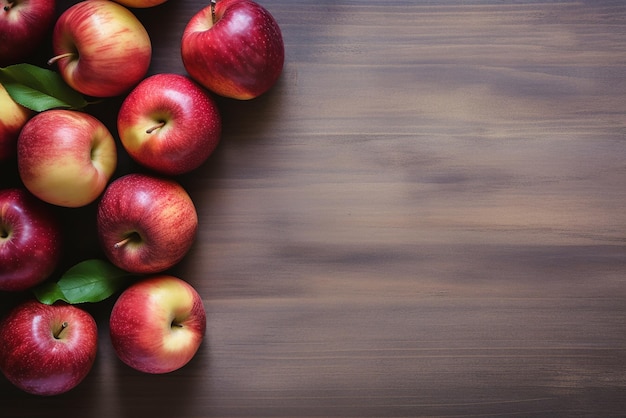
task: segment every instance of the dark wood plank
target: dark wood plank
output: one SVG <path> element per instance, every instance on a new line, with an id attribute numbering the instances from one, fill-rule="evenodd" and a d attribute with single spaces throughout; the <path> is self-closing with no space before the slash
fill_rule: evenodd
<path id="1" fill-rule="evenodd" d="M 283 76 L 272 92 L 252 102 L 219 101 L 226 122 L 222 144 L 204 167 L 180 178 L 198 205 L 201 229 L 190 255 L 171 272 L 193 283 L 203 296 L 208 314 L 208 337 L 195 359 L 186 368 L 165 376 L 141 375 L 118 362 L 109 344 L 106 321 L 112 300 L 91 308 L 101 327 L 101 347 L 96 365 L 84 383 L 68 394 L 53 398 L 32 398 L 0 380 L 2 416 L 39 416 L 44 412 L 67 416 L 127 417 L 140 415 L 189 417 L 548 416 L 621 416 L 626 410 L 626 163 L 626 6 L 617 1 L 531 1 L 356 1 L 263 0 L 282 26 L 288 56 Z M 138 11 L 156 42 L 152 72 L 184 72 L 177 48 L 186 21 L 207 2 L 171 0 L 159 9 Z M 86 229 L 73 234 L 76 259 L 100 254 L 96 242 L 88 235 L 93 207 L 73 214 Z M 118 101 L 113 100 L 92 110 L 113 127 Z M 119 174 L 137 168 L 122 156 Z M 3 310 L 14 301 L 2 294 Z"/>

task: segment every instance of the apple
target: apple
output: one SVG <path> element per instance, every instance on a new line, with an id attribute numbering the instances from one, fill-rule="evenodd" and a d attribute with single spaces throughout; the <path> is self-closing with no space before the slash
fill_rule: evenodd
<path id="1" fill-rule="evenodd" d="M 62 77 L 71 87 L 85 95 L 96 97 L 113 97 L 126 92 L 143 79 L 150 65 L 152 52 L 151 40 L 145 28 L 133 13 L 124 6 L 109 0 L 87 0 L 75 4 L 64 11 L 55 24 L 52 40 L 55 57 L 50 60 L 49 64 L 57 63 Z"/>
<path id="2" fill-rule="evenodd" d="M 17 161 L 20 178 L 28 190 L 43 201 L 63 207 L 81 207 L 93 202 L 103 191 L 112 176 L 117 164 L 117 154 L 115 141 L 110 132 L 102 122 L 93 116 L 83 112 L 63 109 L 55 109 L 42 112 L 31 118 L 22 129 L 18 139 Z"/>
<path id="3" fill-rule="evenodd" d="M 182 174 L 197 168 L 207 160 L 219 143 L 221 132 L 221 117 L 218 107 L 205 89 L 183 75 L 164 73 L 154 75 L 143 80 L 125 99 L 119 111 L 117 123 L 120 139 L 126 151 L 136 162 L 161 174 L 172 175 Z"/>
<path id="4" fill-rule="evenodd" d="M 62 233 L 60 224 L 51 208 L 24 189 L 18 188 L 0 189 L 0 291 L 20 291 L 28 289 L 45 280 L 53 273 L 61 257 L 62 249 Z"/>
<path id="5" fill-rule="evenodd" d="M 17 141 L 20 132 L 22 128 L 31 116 L 33 112 L 15 102 L 8 93 L 4 87 L 0 83 L 0 162 L 9 160 L 16 157 Z"/>
<path id="6" fill-rule="evenodd" d="M 0 0 L 0 66 L 6 66 L 24 61 L 42 43 L 51 27 L 55 17 L 55 0 Z"/>
<path id="7" fill-rule="evenodd" d="M 281 31 L 275 19 L 267 10 L 252 0 L 223 0 L 202 9 L 191 18 L 184 30 L 181 45 L 181 53 L 184 66 L 192 78 L 216 94 L 227 97 L 244 100 L 255 98 L 269 90 L 277 81 L 282 71 L 284 62 L 284 45 Z"/>
<path id="8" fill-rule="evenodd" d="M 127 7 L 136 8 L 147 8 L 156 6 L 164 3 L 168 0 L 115 0 L 116 2 L 121 4 Z"/>
<path id="9" fill-rule="evenodd" d="M 48 396 L 64 393 L 76 387 L 89 373 L 96 357 L 98 335 L 96 322 L 90 314 L 78 307 L 61 302 L 51 305 L 47 305 L 35 300 L 28 300 L 16 306 L 4 317 L 0 326 L 0 370 L 12 384 L 26 392 L 37 395 Z"/>
<path id="10" fill-rule="evenodd" d="M 184 188 L 173 179 L 138 173 L 129 173 L 115 180 L 107 187 L 99 203 L 97 213 L 97 233 L 104 253 L 111 262 L 120 268 L 132 273 L 145 274 L 161 272 L 173 266 L 182 260 L 194 242 L 198 224 L 196 208 L 191 198 Z"/>
<path id="11" fill-rule="evenodd" d="M 168 373 L 183 367 L 194 357 L 200 346 L 204 337 L 206 328 L 206 315 L 202 299 L 196 290 L 188 283 L 176 277 L 167 275 L 159 275 L 147 278 L 133 284 L 123 291 L 114 304 L 110 316 L 109 328 L 112 345 L 118 357 L 127 365 L 141 372 L 156 374 Z"/>

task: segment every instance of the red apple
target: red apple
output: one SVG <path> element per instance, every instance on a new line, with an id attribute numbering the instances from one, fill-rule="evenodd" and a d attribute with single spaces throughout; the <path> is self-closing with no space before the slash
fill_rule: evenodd
<path id="1" fill-rule="evenodd" d="M 109 328 L 112 345 L 119 358 L 130 367 L 146 373 L 158 374 L 171 372 L 184 366 L 194 357 L 200 346 L 204 337 L 206 328 L 206 315 L 201 297 L 191 285 L 175 276 L 159 275 L 137 282 L 122 292 L 111 311 Z"/>
<path id="2" fill-rule="evenodd" d="M 57 109 L 39 113 L 28 121 L 22 130 L 18 139 L 18 150 L 17 155 L 19 175 L 28 190 L 40 199 L 52 204 L 67 207 L 81 207 L 93 202 L 104 190 L 116 167 L 117 155 L 115 141 L 110 132 L 102 122 L 87 113 L 76 111 Z"/>
<path id="3" fill-rule="evenodd" d="M 28 289 L 45 280 L 51 275 L 58 264 L 62 251 L 62 234 L 59 222 L 49 206 L 37 199 L 24 189 L 12 188 L 0 190 L 0 291 L 20 291 Z"/>
<path id="4" fill-rule="evenodd" d="M 134 8 L 147 8 L 156 6 L 164 3 L 168 0 L 114 0 L 117 2 L 127 7 Z"/>
<path id="5" fill-rule="evenodd" d="M 80 2 L 70 7 L 60 16 L 55 25 L 53 33 L 53 48 L 56 55 L 49 63 L 57 62 L 63 79 L 76 90 L 86 95 L 98 97 L 110 97 L 119 95 L 128 91 L 144 77 L 150 65 L 152 52 L 151 41 L 145 28 L 135 15 L 122 5 L 108 0 L 89 0 Z"/>
<path id="6" fill-rule="evenodd" d="M 269 90 L 275 83 L 282 72 L 284 61 L 284 45 L 280 28 L 273 16 L 263 7 L 251 0 L 222 0 L 203 9 L 191 18 L 183 33 L 181 50 L 183 63 L 190 76 L 210 90 L 220 95 L 243 100 L 255 98 Z"/>
<path id="7" fill-rule="evenodd" d="M 190 196 L 180 184 L 171 179 L 136 173 L 131 173 L 117 179 L 108 186 L 99 203 L 97 214 L 98 235 L 104 252 L 111 262 L 123 270 L 134 273 L 145 274 L 161 272 L 173 266 L 182 260 L 193 244 L 198 226 L 198 218 L 194 204 Z"/>
<path id="8" fill-rule="evenodd" d="M 31 111 L 15 102 L 10 96 L 4 87 L 0 83 L 0 162 L 9 160 L 16 157 L 17 141 L 20 131 L 28 120 L 32 115 Z"/>
<path id="9" fill-rule="evenodd" d="M 219 143 L 221 131 L 221 119 L 218 107 L 206 91 L 187 77 L 181 75 L 168 73 L 154 75 L 144 80 L 126 97 L 119 111 L 117 123 L 121 142 L 130 156 L 140 164 L 162 174 L 176 175 L 188 172 L 198 167 L 207 160 Z"/>
<path id="10" fill-rule="evenodd" d="M 12 384 L 25 391 L 32 394 L 49 396 L 64 393 L 74 388 L 87 376 L 93 365 L 97 352 L 97 326 L 93 317 L 87 312 L 75 306 L 59 302 L 53 305 L 45 305 L 33 299 L 22 303 L 9 312 L 0 325 L 0 370 Z"/>
<path id="11" fill-rule="evenodd" d="M 52 25 L 55 15 L 55 0 L 0 0 L 0 66 L 6 66 L 24 61 L 43 41 Z"/>

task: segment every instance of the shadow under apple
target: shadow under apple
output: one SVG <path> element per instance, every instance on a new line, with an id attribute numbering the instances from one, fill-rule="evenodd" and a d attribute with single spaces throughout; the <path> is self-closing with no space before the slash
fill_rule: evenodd
<path id="1" fill-rule="evenodd" d="M 135 418 L 141 416 L 162 416 L 183 418 L 189 416 L 197 416 L 199 412 L 191 409 L 203 403 L 199 399 L 208 399 L 210 395 L 208 388 L 204 387 L 205 375 L 211 373 L 209 361 L 209 339 L 207 335 L 194 358 L 182 368 L 171 373 L 153 375 L 140 372 L 133 369 L 124 364 L 116 357 L 110 366 L 111 380 L 105 383 L 112 394 L 112 399 L 123 400 L 115 409 L 115 416 L 122 418 Z"/>

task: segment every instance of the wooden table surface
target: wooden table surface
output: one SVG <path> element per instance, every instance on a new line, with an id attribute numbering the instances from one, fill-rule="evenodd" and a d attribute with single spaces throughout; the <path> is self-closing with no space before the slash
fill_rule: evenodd
<path id="1" fill-rule="evenodd" d="M 368 0 L 259 0 L 278 20 L 285 38 L 286 64 L 280 81 L 268 94 L 248 103 L 219 99 L 224 121 L 223 141 L 208 162 L 196 171 L 178 178 L 197 204 L 201 229 L 189 255 L 170 272 L 192 283 L 203 296 L 208 316 L 207 337 L 196 357 L 184 369 L 162 376 L 140 374 L 122 364 L 111 350 L 107 322 L 112 300 L 88 307 L 100 326 L 100 349 L 93 370 L 79 388 L 51 399 L 25 395 L 0 377 L 0 415 L 4 417 L 56 416 L 71 417 L 403 417 L 426 416 L 619 416 L 626 412 L 626 6 L 620 1 Z M 135 11 L 153 37 L 154 57 L 150 72 L 185 73 L 180 57 L 180 38 L 186 23 L 208 0 L 173 0 L 154 9 Z M 101 255 L 95 238 L 94 207 L 64 211 L 72 249 L 65 263 Z M 114 130 L 119 97 L 88 108 Z M 139 169 L 121 152 L 117 175 Z M 19 182 L 4 165 L 0 187 Z M 1 295 L 2 312 L 20 297 Z M 59 10 L 75 1 L 60 1 Z"/>

